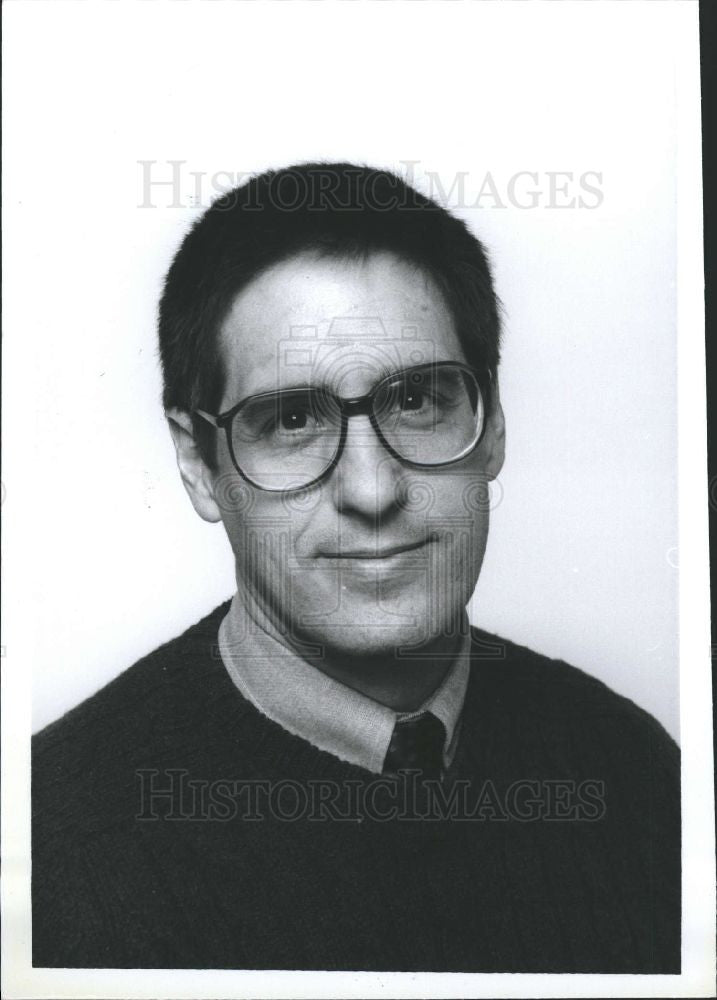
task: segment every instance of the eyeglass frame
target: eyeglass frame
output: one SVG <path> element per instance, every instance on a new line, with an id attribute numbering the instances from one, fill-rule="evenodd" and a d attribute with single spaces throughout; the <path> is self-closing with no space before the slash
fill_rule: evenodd
<path id="1" fill-rule="evenodd" d="M 348 432 L 348 421 L 352 416 L 367 415 L 380 443 L 393 458 L 410 467 L 430 469 L 442 468 L 466 459 L 480 444 L 485 434 L 492 402 L 490 390 L 493 382 L 493 372 L 489 369 L 480 370 L 461 362 L 441 361 L 406 367 L 382 377 L 367 394 L 356 397 L 340 397 L 326 388 L 306 386 L 272 390 L 247 396 L 229 409 L 216 416 L 198 408 L 191 411 L 218 430 L 225 429 L 228 450 L 234 466 L 239 475 L 254 488 L 267 492 L 298 492 L 311 487 L 327 477 L 338 464 L 343 453 Z M 254 482 L 242 469 L 235 455 L 232 438 L 232 423 L 236 415 L 248 402 L 268 397 L 278 397 L 296 392 L 304 389 L 318 389 L 335 402 L 341 417 L 341 424 L 339 440 L 333 459 L 319 475 L 305 484 L 297 487 L 266 487 Z M 475 441 L 456 457 L 440 463 L 421 463 L 408 459 L 396 452 L 386 439 L 377 421 L 373 408 L 373 401 L 380 388 L 387 382 L 412 372 L 435 369 L 448 367 L 468 373 L 476 380 L 484 408 L 483 426 Z M 487 383 L 484 387 L 483 382 L 487 376 Z"/>

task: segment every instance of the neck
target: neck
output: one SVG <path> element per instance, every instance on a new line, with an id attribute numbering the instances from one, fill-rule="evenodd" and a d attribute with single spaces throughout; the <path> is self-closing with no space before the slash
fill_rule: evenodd
<path id="1" fill-rule="evenodd" d="M 333 678 L 397 712 L 410 712 L 420 707 L 439 686 L 460 649 L 462 638 L 459 633 L 449 637 L 438 637 L 430 642 L 411 650 L 410 654 L 399 653 L 399 648 L 369 656 L 354 656 L 344 653 L 333 654 L 327 650 L 321 658 L 304 657 L 315 667 Z"/>
<path id="2" fill-rule="evenodd" d="M 409 712 L 418 709 L 439 686 L 460 650 L 467 625 L 467 616 L 464 609 L 458 614 L 455 628 L 447 635 L 438 635 L 405 653 L 403 645 L 376 653 L 358 654 L 323 646 L 318 653 L 316 643 L 303 643 L 277 627 L 253 598 L 240 584 L 238 591 L 238 599 L 247 618 L 246 634 L 253 632 L 264 649 L 273 646 L 281 653 L 287 652 L 300 657 L 326 675 L 397 712 Z"/>

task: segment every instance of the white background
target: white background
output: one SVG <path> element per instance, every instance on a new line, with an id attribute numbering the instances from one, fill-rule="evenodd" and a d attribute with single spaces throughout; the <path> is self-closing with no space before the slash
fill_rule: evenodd
<path id="1" fill-rule="evenodd" d="M 501 382 L 508 429 L 508 457 L 500 482 L 486 561 L 470 613 L 479 625 L 580 666 L 651 711 L 678 737 L 675 246 L 675 87 L 669 5 L 652 5 L 648 17 L 639 5 L 621 5 L 619 29 L 605 4 L 523 9 L 520 25 L 491 5 L 375 4 L 103 4 L 31 3 L 9 11 L 15 34 L 5 74 L 16 95 L 5 121 L 6 141 L 15 152 L 6 171 L 10 291 L 5 330 L 25 403 L 18 428 L 28 451 L 22 480 L 7 483 L 7 504 L 22 505 L 27 529 L 25 557 L 32 593 L 33 727 L 42 726 L 233 593 L 232 565 L 222 529 L 199 522 L 181 488 L 159 403 L 160 378 L 155 345 L 155 314 L 162 276 L 189 223 L 213 197 L 212 177 L 313 158 L 343 158 L 396 167 L 417 160 L 416 178 L 433 171 L 447 192 L 462 171 L 468 207 L 485 191 L 478 208 L 458 209 L 491 251 L 499 294 L 505 306 L 505 343 Z M 550 170 L 574 173 L 562 203 L 581 193 L 592 207 L 548 208 Z M 178 199 L 169 187 L 152 187 L 147 208 L 141 161 L 153 161 L 152 180 L 171 179 L 170 159 L 180 161 Z M 508 201 L 507 184 L 520 170 L 539 174 L 516 187 L 521 201 L 537 189 L 538 207 L 518 208 Z M 579 190 L 578 178 L 588 170 L 601 175 L 599 199 Z"/>
<path id="2" fill-rule="evenodd" d="M 696 2 L 571 3 L 283 2 L 9 0 L 4 6 L 4 344 L 2 738 L 2 991 L 7 997 L 480 996 L 711 996 L 714 988 L 714 816 L 710 699 L 697 8 Z M 517 171 L 539 172 L 545 193 L 545 171 L 601 171 L 604 199 L 597 210 L 484 208 L 463 213 L 491 248 L 507 317 L 502 386 L 509 427 L 509 455 L 472 617 L 481 624 L 587 668 L 655 713 L 674 735 L 683 721 L 683 975 L 676 977 L 351 974 L 118 970 L 34 970 L 30 969 L 29 742 L 31 710 L 37 729 L 218 602 L 232 590 L 231 564 L 220 531 L 198 522 L 181 490 L 160 413 L 153 321 L 163 272 L 198 207 L 143 209 L 138 160 L 183 160 L 187 172 L 247 171 L 307 158 L 340 156 L 393 166 L 415 159 L 446 182 L 463 170 L 473 192 L 490 172 L 500 193 Z M 676 449 L 675 389 L 679 390 L 679 453 Z M 678 648 L 683 694 L 677 716 Z"/>

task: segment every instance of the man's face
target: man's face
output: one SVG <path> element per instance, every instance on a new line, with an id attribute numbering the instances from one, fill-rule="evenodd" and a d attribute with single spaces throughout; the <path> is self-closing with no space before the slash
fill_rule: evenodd
<path id="1" fill-rule="evenodd" d="M 294 493 L 267 492 L 250 485 L 235 471 L 223 432 L 218 434 L 218 465 L 211 488 L 235 555 L 238 586 L 265 624 L 292 644 L 316 643 L 328 654 L 371 656 L 445 636 L 451 637 L 476 584 L 485 550 L 488 526 L 488 480 L 498 474 L 502 457 L 502 416 L 498 405 L 479 447 L 464 460 L 442 469 L 414 469 L 390 455 L 380 443 L 366 415 L 350 417 L 342 458 L 323 481 Z M 226 387 L 219 413 L 251 395 L 294 386 L 324 386 L 343 398 L 364 395 L 385 375 L 426 361 L 466 361 L 442 294 L 420 270 L 390 254 L 375 254 L 363 262 L 327 260 L 306 254 L 267 269 L 238 295 L 220 333 L 226 369 Z"/>

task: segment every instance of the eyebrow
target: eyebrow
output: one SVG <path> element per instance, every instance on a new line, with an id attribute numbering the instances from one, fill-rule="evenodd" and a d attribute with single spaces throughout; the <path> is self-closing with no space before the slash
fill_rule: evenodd
<path id="1" fill-rule="evenodd" d="M 258 396 L 282 392 L 297 391 L 307 391 L 313 389 L 321 388 L 326 391 L 333 392 L 333 390 L 327 386 L 316 383 L 310 384 L 304 382 L 302 383 L 294 383 L 287 385 L 276 386 L 264 388 L 258 388 L 242 396 L 241 399 L 247 399 Z"/>
<path id="2" fill-rule="evenodd" d="M 335 388 L 328 385 L 324 382 L 318 382 L 311 383 L 302 382 L 264 388 L 257 388 L 241 397 L 241 401 L 255 396 L 288 391 L 305 391 L 313 389 L 321 389 L 334 395 L 339 396 Z M 417 366 L 409 365 L 399 368 L 393 368 L 386 365 L 377 368 L 368 391 L 384 379 L 394 375 L 399 375 Z"/>

